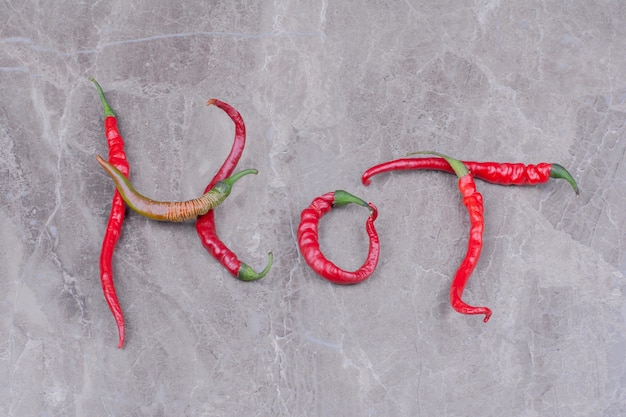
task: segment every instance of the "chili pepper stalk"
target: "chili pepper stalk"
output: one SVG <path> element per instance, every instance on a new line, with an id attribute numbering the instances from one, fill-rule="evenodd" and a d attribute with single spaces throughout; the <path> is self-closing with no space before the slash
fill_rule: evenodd
<path id="1" fill-rule="evenodd" d="M 433 152 L 414 152 L 420 154 L 425 153 L 436 155 L 445 159 L 453 169 L 458 178 L 458 187 L 463 197 L 462 201 L 468 211 L 470 219 L 470 229 L 467 253 L 455 275 L 451 286 L 450 295 L 451 306 L 458 312 L 464 314 L 485 314 L 484 320 L 485 324 L 491 316 L 492 312 L 489 308 L 470 306 L 462 300 L 463 292 L 467 283 L 479 260 L 482 248 L 483 241 L 484 221 L 484 208 L 482 196 L 476 189 L 474 180 L 467 166 L 460 161 L 439 153 Z"/>
<path id="2" fill-rule="evenodd" d="M 112 201 L 110 213 L 104 234 L 100 258 L 100 276 L 104 297 L 116 322 L 119 340 L 118 348 L 123 348 L 125 340 L 125 327 L 123 313 L 116 292 L 113 277 L 112 259 L 116 244 L 121 234 L 121 229 L 125 216 L 125 204 L 119 192 L 115 190 Z M 124 141 L 119 131 L 116 116 L 106 99 L 100 84 L 92 77 L 88 78 L 94 83 L 102 104 L 104 112 L 104 121 L 105 133 L 109 150 L 109 162 L 122 173 L 124 177 L 128 178 L 130 169 L 124 149 Z"/>
<path id="3" fill-rule="evenodd" d="M 241 171 L 224 180 L 217 182 L 213 188 L 198 198 L 181 202 L 173 202 L 155 201 L 137 192 L 127 178 L 117 169 L 98 155 L 97 160 L 113 180 L 118 191 L 128 206 L 139 214 L 154 220 L 176 222 L 180 222 L 194 219 L 198 216 L 206 213 L 220 204 L 228 197 L 235 182 L 245 175 L 259 173 L 254 168 Z"/>

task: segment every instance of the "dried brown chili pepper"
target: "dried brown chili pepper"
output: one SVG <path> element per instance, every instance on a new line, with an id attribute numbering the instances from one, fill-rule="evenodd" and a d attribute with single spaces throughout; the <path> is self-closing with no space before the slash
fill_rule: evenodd
<path id="1" fill-rule="evenodd" d="M 475 183 L 471 173 L 463 162 L 435 152 L 415 152 L 420 154 L 425 153 L 437 155 L 444 159 L 454 171 L 458 178 L 458 187 L 463 197 L 462 199 L 463 205 L 467 208 L 470 219 L 470 229 L 467 252 L 460 266 L 455 275 L 451 286 L 450 295 L 451 305 L 457 312 L 470 315 L 475 314 L 485 314 L 484 323 L 488 321 L 492 313 L 490 309 L 486 307 L 478 307 L 470 306 L 462 300 L 463 291 L 475 267 L 479 260 L 483 242 L 484 218 L 484 208 L 482 196 L 476 189 Z"/>
<path id="2" fill-rule="evenodd" d="M 229 195 L 235 182 L 245 175 L 259 173 L 254 169 L 247 169 L 234 174 L 228 178 L 217 182 L 213 188 L 198 198 L 181 202 L 171 202 L 157 201 L 147 198 L 136 191 L 128 179 L 116 168 L 97 154 L 97 160 L 113 180 L 118 191 L 128 206 L 139 214 L 154 220 L 174 222 L 180 222 L 194 219 L 222 203 Z"/>
<path id="3" fill-rule="evenodd" d="M 326 279 L 337 284 L 356 284 L 368 278 L 374 271 L 377 265 L 380 251 L 379 239 L 374 225 L 378 212 L 376 207 L 371 203 L 367 203 L 363 200 L 343 190 L 338 190 L 323 195 L 314 199 L 308 208 L 302 211 L 300 224 L 298 230 L 298 242 L 300 250 L 307 264 L 317 273 Z M 361 267 L 357 270 L 352 272 L 343 270 L 327 259 L 321 251 L 318 239 L 318 226 L 320 218 L 334 207 L 342 206 L 351 203 L 353 203 L 370 208 L 370 215 L 366 222 L 366 230 L 370 240 L 367 258 Z"/>
<path id="4" fill-rule="evenodd" d="M 112 259 L 115 247 L 121 233 L 121 229 L 125 216 L 125 203 L 117 190 L 115 190 L 112 201 L 111 209 L 103 240 L 100 258 L 100 277 L 104 296 L 117 324 L 119 340 L 118 348 L 122 348 L 125 340 L 125 327 L 123 313 L 116 294 L 113 277 Z M 104 125 L 109 151 L 109 162 L 117 168 L 124 177 L 128 178 L 130 170 L 124 149 L 124 142 L 118 128 L 116 115 L 107 102 L 102 89 L 98 83 L 93 77 L 88 77 L 95 85 L 104 109 Z"/>
<path id="5" fill-rule="evenodd" d="M 474 177 L 491 183 L 503 185 L 532 185 L 546 182 L 551 178 L 558 178 L 565 179 L 573 188 L 577 195 L 580 191 L 575 181 L 569 172 L 559 164 L 542 162 L 536 165 L 531 164 L 527 165 L 520 163 L 507 163 L 462 161 L 468 168 Z M 451 173 L 455 172 L 445 158 L 431 157 L 423 158 L 402 158 L 382 163 L 372 167 L 365 171 L 361 178 L 364 185 L 370 185 L 372 176 L 392 171 L 403 170 L 437 170 Z"/>
<path id="6" fill-rule="evenodd" d="M 261 279 L 268 273 L 272 265 L 273 259 L 272 251 L 268 255 L 268 261 L 265 267 L 261 272 L 257 272 L 248 265 L 239 260 L 235 253 L 226 246 L 217 235 L 215 223 L 214 210 L 209 210 L 206 214 L 199 216 L 196 220 L 196 231 L 205 249 L 216 259 L 233 275 L 242 281 L 252 281 Z M 224 179 L 232 174 L 243 152 L 246 139 L 246 133 L 244 121 L 239 112 L 228 104 L 216 99 L 209 99 L 206 105 L 214 105 L 225 111 L 235 125 L 235 132 L 233 145 L 229 154 L 224 162 L 204 191 L 208 192 L 219 181 Z"/>

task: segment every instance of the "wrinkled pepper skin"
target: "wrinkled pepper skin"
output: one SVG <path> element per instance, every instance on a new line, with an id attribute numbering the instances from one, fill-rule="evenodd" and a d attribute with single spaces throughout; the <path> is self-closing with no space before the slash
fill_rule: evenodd
<path id="1" fill-rule="evenodd" d="M 483 244 L 484 218 L 484 207 L 482 195 L 477 191 L 474 179 L 468 168 L 463 162 L 439 153 L 427 151 L 421 151 L 414 154 L 434 154 L 444 159 L 458 177 L 458 187 L 462 197 L 462 201 L 468 212 L 470 219 L 470 230 L 467 250 L 464 258 L 453 279 L 450 290 L 450 301 L 452 306 L 457 312 L 468 315 L 485 314 L 484 323 L 488 321 L 492 314 L 490 308 L 471 306 L 464 302 L 462 298 L 465 287 L 479 260 Z"/>
<path id="2" fill-rule="evenodd" d="M 462 196 L 462 201 L 468 212 L 470 220 L 470 228 L 467 252 L 453 279 L 450 292 L 450 299 L 452 307 L 458 312 L 464 314 L 485 314 L 484 321 L 486 323 L 492 315 L 492 311 L 486 307 L 476 307 L 468 305 L 462 299 L 464 289 L 479 260 L 483 244 L 484 218 L 484 206 L 482 196 L 477 190 L 471 174 L 467 174 L 459 178 L 458 183 L 458 187 Z"/>
<path id="3" fill-rule="evenodd" d="M 314 199 L 308 207 L 301 212 L 301 220 L 298 228 L 297 237 L 300 250 L 306 262 L 317 274 L 330 281 L 337 284 L 354 284 L 362 282 L 373 273 L 378 263 L 380 248 L 380 243 L 374 224 L 378 214 L 377 208 L 371 203 L 366 202 L 342 190 L 330 192 Z M 365 206 L 370 208 L 370 214 L 366 222 L 366 229 L 369 239 L 369 246 L 367 258 L 361 267 L 355 271 L 345 271 L 327 259 L 320 250 L 318 232 L 319 220 L 334 207 L 353 203 Z"/>
<path id="4" fill-rule="evenodd" d="M 535 165 L 531 164 L 526 165 L 522 163 L 462 161 L 474 177 L 490 183 L 502 185 L 533 185 L 547 182 L 551 178 L 559 178 L 567 180 L 578 195 L 579 193 L 578 187 L 572 176 L 565 168 L 558 164 L 543 162 Z M 372 167 L 365 171 L 361 178 L 363 185 L 370 185 L 372 176 L 383 173 L 401 170 L 434 170 L 455 173 L 450 165 L 444 158 L 436 157 L 425 157 L 423 158 L 402 158 L 382 163 Z"/>

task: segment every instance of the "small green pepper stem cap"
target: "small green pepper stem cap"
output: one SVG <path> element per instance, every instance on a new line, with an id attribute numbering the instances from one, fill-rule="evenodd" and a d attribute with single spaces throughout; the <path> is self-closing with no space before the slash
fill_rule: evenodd
<path id="1" fill-rule="evenodd" d="M 438 156 L 446 160 L 450 165 L 459 179 L 469 174 L 469 170 L 462 161 L 455 159 L 443 154 L 437 152 L 429 151 L 418 151 L 416 152 L 410 152 L 406 154 L 408 156 L 416 154 L 430 154 Z"/>
<path id="2" fill-rule="evenodd" d="M 257 272 L 248 265 L 244 263 L 242 263 L 238 271 L 237 276 L 238 279 L 244 281 L 254 281 L 259 280 L 266 276 L 270 270 L 273 263 L 273 253 L 269 251 L 268 256 L 268 260 L 265 267 L 262 272 Z"/>
<path id="3" fill-rule="evenodd" d="M 104 113 L 105 117 L 116 117 L 116 115 L 107 102 L 103 91 L 101 87 L 98 82 L 94 78 L 90 76 L 89 80 L 93 82 L 96 87 L 97 91 L 99 95 L 104 109 Z"/>
<path id="4" fill-rule="evenodd" d="M 367 203 L 362 199 L 358 197 L 343 190 L 336 190 L 334 193 L 333 207 L 338 207 L 346 205 L 352 203 L 367 207 L 371 209 Z"/>
<path id="5" fill-rule="evenodd" d="M 572 186 L 576 194 L 579 195 L 579 189 L 577 184 L 574 179 L 568 171 L 562 166 L 552 162 L 550 172 L 550 178 L 564 179 Z"/>

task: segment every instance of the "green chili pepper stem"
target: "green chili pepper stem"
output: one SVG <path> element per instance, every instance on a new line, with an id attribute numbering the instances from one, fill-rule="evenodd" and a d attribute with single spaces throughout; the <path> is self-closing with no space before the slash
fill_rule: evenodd
<path id="1" fill-rule="evenodd" d="M 98 82 L 94 78 L 90 76 L 89 78 L 95 85 L 101 100 L 104 110 L 104 116 L 107 117 L 116 117 L 116 115 L 106 100 L 104 93 L 101 87 Z"/>
<path id="2" fill-rule="evenodd" d="M 254 281 L 259 280 L 267 275 L 270 270 L 273 263 L 273 253 L 269 251 L 268 256 L 268 260 L 265 267 L 262 272 L 257 272 L 248 265 L 244 263 L 242 263 L 237 274 L 237 278 L 243 281 Z"/>
<path id="3" fill-rule="evenodd" d="M 431 151 L 418 151 L 416 152 L 410 152 L 406 154 L 408 156 L 416 154 L 430 154 L 438 156 L 446 160 L 450 165 L 459 179 L 469 174 L 469 170 L 465 164 L 461 161 L 440 153 Z"/>
<path id="4" fill-rule="evenodd" d="M 564 179 L 572 186 L 576 194 L 579 195 L 579 189 L 577 184 L 574 179 L 568 171 L 562 166 L 553 162 L 551 165 L 550 176 L 551 178 Z"/>
<path id="5" fill-rule="evenodd" d="M 334 193 L 333 207 L 338 207 L 352 203 L 367 207 L 371 209 L 365 201 L 358 197 L 343 190 L 336 190 Z"/>
<path id="6" fill-rule="evenodd" d="M 258 170 L 254 169 L 247 169 L 238 172 L 223 180 L 219 181 L 226 184 L 230 187 L 232 187 L 234 183 L 240 179 L 242 177 L 246 175 L 253 174 L 255 175 L 258 174 Z"/>

